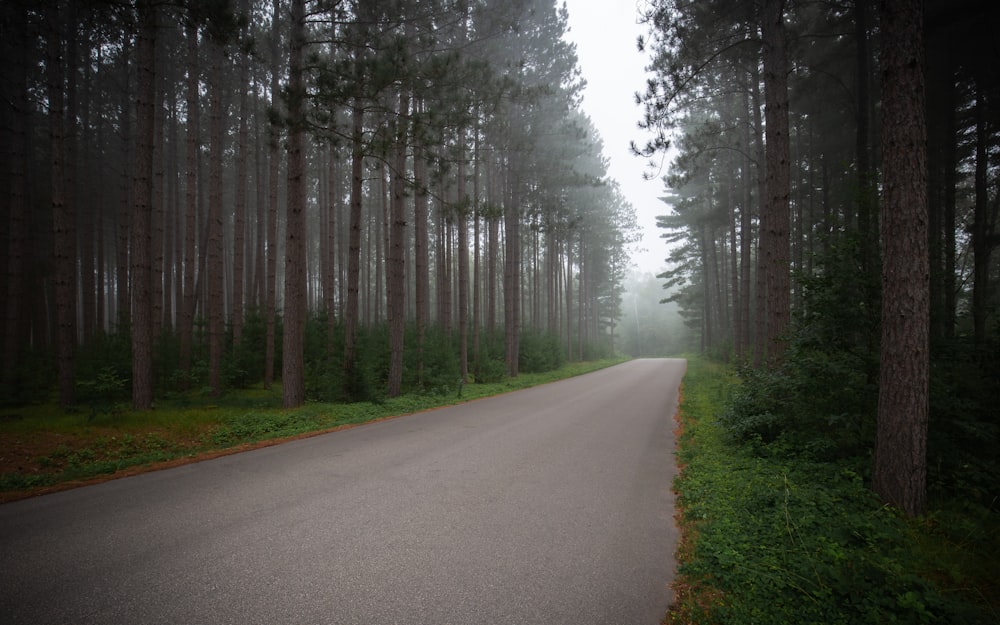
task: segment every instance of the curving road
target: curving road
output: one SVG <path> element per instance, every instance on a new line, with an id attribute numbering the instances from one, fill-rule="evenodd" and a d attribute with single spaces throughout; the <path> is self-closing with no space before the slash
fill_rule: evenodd
<path id="1" fill-rule="evenodd" d="M 671 485 L 675 473 L 673 423 L 684 360 L 639 360 L 558 383 L 240 454 L 0 506 L 0 622 L 8 624 L 312 624 L 651 624 L 659 623 L 668 607 L 676 536 Z"/>

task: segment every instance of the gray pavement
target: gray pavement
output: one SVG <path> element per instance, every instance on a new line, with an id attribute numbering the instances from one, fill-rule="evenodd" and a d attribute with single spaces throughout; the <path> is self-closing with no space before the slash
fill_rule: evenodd
<path id="1" fill-rule="evenodd" d="M 638 360 L 566 381 L 208 461 L 0 506 L 0 624 L 19 624 L 434 624 L 657 624 L 668 607 L 676 536 L 671 485 L 675 472 L 673 423 L 684 360 Z"/>

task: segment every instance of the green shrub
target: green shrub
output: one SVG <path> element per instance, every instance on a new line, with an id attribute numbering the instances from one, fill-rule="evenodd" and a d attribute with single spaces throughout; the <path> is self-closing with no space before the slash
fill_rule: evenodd
<path id="1" fill-rule="evenodd" d="M 533 330 L 526 330 L 519 336 L 518 363 L 519 372 L 530 373 L 538 373 L 555 370 L 562 366 L 564 359 L 563 347 L 560 338 L 555 334 Z"/>

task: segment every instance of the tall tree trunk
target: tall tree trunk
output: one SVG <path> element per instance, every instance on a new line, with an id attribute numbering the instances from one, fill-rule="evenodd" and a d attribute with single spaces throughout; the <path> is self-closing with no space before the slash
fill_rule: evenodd
<path id="1" fill-rule="evenodd" d="M 80 339 L 85 343 L 89 341 L 95 332 L 97 303 L 95 276 L 95 226 L 99 205 L 93 199 L 99 195 L 102 184 L 98 182 L 81 195 L 78 172 L 82 171 L 84 179 L 90 181 L 101 181 L 97 163 L 104 159 L 93 157 L 93 144 L 100 144 L 89 132 L 100 124 L 92 119 L 92 104 L 94 99 L 92 92 L 93 77 L 92 64 L 85 62 L 82 82 L 84 91 L 80 107 L 79 126 L 70 130 L 74 147 L 73 166 L 74 170 L 72 195 L 76 207 L 79 248 L 80 304 Z M 71 58 L 91 58 L 90 40 L 86 39 L 82 53 L 73 54 Z M 67 117 L 71 123 L 75 120 L 74 105 L 70 105 Z M 70 72 L 71 77 L 76 75 L 78 63 L 73 63 Z M 77 18 L 71 15 L 70 23 L 75 25 Z M 70 86 L 70 92 L 75 91 L 75 87 Z"/>
<path id="2" fill-rule="evenodd" d="M 415 145 L 414 152 L 414 228 L 415 316 L 417 349 L 417 375 L 418 385 L 424 382 L 424 351 L 426 335 L 426 326 L 430 317 L 430 284 L 428 230 L 428 190 L 427 169 L 422 147 Z M 416 107 L 423 107 L 422 103 L 415 103 Z"/>
<path id="3" fill-rule="evenodd" d="M 173 331 L 176 327 L 176 308 L 179 292 L 180 263 L 178 257 L 179 238 L 183 208 L 179 190 L 180 180 L 179 133 L 177 113 L 178 94 L 172 93 L 169 101 L 168 130 L 164 140 L 168 142 L 169 150 L 166 156 L 167 174 L 167 185 L 165 199 L 165 234 L 164 247 L 165 285 L 161 326 L 167 326 Z"/>
<path id="4" fill-rule="evenodd" d="M 233 227 L 233 279 L 232 302 L 232 341 L 234 350 L 238 349 L 241 343 L 244 320 L 244 294 L 246 281 L 245 270 L 246 221 L 248 170 L 249 117 L 247 84 L 249 60 L 246 53 L 241 50 L 238 54 L 239 76 L 238 87 L 240 95 L 239 102 L 239 119 L 236 160 L 236 188 L 234 202 Z M 248 14 L 248 0 L 241 0 L 241 13 Z M 241 37 L 246 38 L 248 25 L 243 24 Z"/>
<path id="5" fill-rule="evenodd" d="M 323 286 L 324 306 L 327 316 L 327 353 L 332 356 L 334 348 L 334 338 L 336 330 L 336 281 L 337 239 L 338 225 L 340 168 L 339 163 L 339 150 L 331 145 L 328 149 L 327 154 L 329 161 L 327 170 L 328 180 L 327 196 L 326 200 L 327 212 L 325 223 L 327 232 L 321 243 L 321 253 L 324 267 L 323 276 Z"/>
<path id="6" fill-rule="evenodd" d="M 882 98 L 883 108 L 882 149 L 884 165 L 883 184 L 883 211 L 881 231 L 883 254 L 882 287 L 882 334 L 878 412 L 873 482 L 873 488 L 885 502 L 897 507 L 912 517 L 922 513 L 926 505 L 926 453 L 929 383 L 929 264 L 927 226 L 927 187 L 923 23 L 922 0 L 883 0 L 881 13 L 882 39 Z"/>
<path id="7" fill-rule="evenodd" d="M 469 202 L 466 186 L 466 156 L 465 129 L 459 128 L 460 135 L 459 160 L 457 171 L 458 181 L 458 207 L 455 215 L 457 232 L 458 268 L 458 319 L 459 341 L 459 362 L 461 379 L 464 383 L 468 378 L 468 340 L 469 318 L 469 266 L 468 243 L 468 228 L 467 219 Z"/>
<path id="8" fill-rule="evenodd" d="M 279 193 L 280 152 L 279 147 L 280 132 L 277 124 L 271 123 L 270 128 L 268 150 L 269 163 L 268 190 L 267 250 L 266 317 L 264 388 L 271 389 L 274 377 L 276 309 L 278 239 L 277 238 L 277 224 Z M 280 0 L 272 0 L 272 30 L 270 40 L 271 62 L 271 108 L 278 111 L 280 103 L 280 76 L 283 63 L 280 52 Z"/>
<path id="9" fill-rule="evenodd" d="M 491 335 L 496 331 L 497 319 L 497 302 L 498 286 L 497 281 L 498 275 L 497 262 L 500 257 L 499 232 L 500 218 L 491 214 L 487 219 L 487 286 L 486 327 Z"/>
<path id="10" fill-rule="evenodd" d="M 129 282 L 130 258 L 129 250 L 131 213 L 133 209 L 134 189 L 135 150 L 136 139 L 132 127 L 131 105 L 136 95 L 132 90 L 130 78 L 131 72 L 126 69 L 122 77 L 124 84 L 119 105 L 119 113 L 121 121 L 120 144 L 119 149 L 123 157 L 121 169 L 119 203 L 116 219 L 115 272 L 115 321 L 120 329 L 130 326 L 131 288 Z M 130 46 L 127 33 L 121 45 L 127 59 Z"/>
<path id="11" fill-rule="evenodd" d="M 186 95 L 187 117 L 186 155 L 185 212 L 185 231 L 183 257 L 183 298 L 179 323 L 179 360 L 180 370 L 186 374 L 184 385 L 186 389 L 190 382 L 194 317 L 196 301 L 195 283 L 196 267 L 196 228 L 198 208 L 198 190 L 200 122 L 198 59 L 198 32 L 197 27 L 192 20 L 187 27 L 187 76 Z"/>
<path id="12" fill-rule="evenodd" d="M 51 166 L 51 198 L 53 233 L 53 260 L 57 329 L 57 351 L 59 402 L 63 407 L 75 403 L 75 374 L 74 359 L 76 340 L 76 274 L 75 213 L 67 195 L 67 170 L 73 166 L 66 163 L 65 76 L 66 68 L 63 41 L 64 16 L 59 14 L 58 4 L 52 3 L 48 17 L 50 30 L 48 34 L 46 68 Z"/>
<path id="13" fill-rule="evenodd" d="M 155 54 L 158 66 L 155 68 L 157 85 L 154 112 L 154 137 L 151 233 L 152 291 L 151 295 L 152 307 L 152 330 L 154 339 L 159 335 L 162 328 L 164 283 L 165 278 L 164 267 L 164 217 L 166 212 L 164 204 L 165 154 L 164 138 L 166 81 L 164 80 L 165 68 L 161 66 L 163 62 L 164 38 L 162 33 L 157 40 Z"/>
<path id="14" fill-rule="evenodd" d="M 855 146 L 857 165 L 858 209 L 857 221 L 860 238 L 862 270 L 866 276 L 875 271 L 874 264 L 876 257 L 877 202 L 871 164 L 871 132 L 870 128 L 871 106 L 870 98 L 871 70 L 871 61 L 868 40 L 868 5 L 871 0 L 855 0 L 854 12 L 855 16 L 856 68 L 856 119 Z"/>
<path id="15" fill-rule="evenodd" d="M 565 281 L 566 287 L 566 331 L 567 361 L 574 361 L 573 336 L 572 332 L 573 322 L 571 310 L 573 299 L 573 233 L 570 229 L 566 237 L 566 277 Z"/>
<path id="16" fill-rule="evenodd" d="M 364 157 L 363 134 L 364 112 L 362 99 L 356 96 L 353 101 L 352 116 L 351 188 L 349 204 L 349 231 L 347 277 L 347 302 L 344 314 L 344 366 L 348 383 L 350 384 L 351 374 L 355 366 L 356 353 L 355 352 L 356 334 L 360 310 L 359 293 L 360 281 L 362 204 L 363 200 L 363 163 Z"/>
<path id="17" fill-rule="evenodd" d="M 137 410 L 151 410 L 153 396 L 151 258 L 150 223 L 152 210 L 155 97 L 155 48 L 157 29 L 157 9 L 152 0 L 137 0 L 139 23 L 139 34 L 137 44 L 137 110 L 135 172 L 133 190 L 130 264 L 132 281 L 131 335 L 132 339 L 132 407 Z"/>
<path id="18" fill-rule="evenodd" d="M 209 207 L 207 265 L 208 294 L 207 305 L 209 348 L 209 385 L 214 396 L 221 394 L 221 370 L 224 341 L 224 285 L 223 262 L 224 249 L 223 226 L 223 190 L 222 172 L 225 155 L 224 136 L 224 123 L 226 116 L 223 100 L 223 51 L 219 43 L 210 40 L 208 48 L 211 61 L 209 81 L 210 93 L 210 148 L 211 156 L 209 176 Z"/>
<path id="19" fill-rule="evenodd" d="M 306 260 L 307 232 L 305 218 L 305 160 L 304 147 L 305 119 L 303 71 L 303 53 L 305 45 L 305 0 L 292 0 L 290 16 L 291 22 L 289 51 L 288 112 L 289 127 L 286 224 L 286 248 L 282 359 L 283 406 L 288 408 L 301 406 L 305 400 L 304 371 L 304 333 L 307 309 Z"/>
<path id="20" fill-rule="evenodd" d="M 7 277 L 6 285 L 3 366 L 3 388 L 10 389 L 14 382 L 22 346 L 26 344 L 22 322 L 25 305 L 25 260 L 28 249 L 28 199 L 27 170 L 29 161 L 28 132 L 30 121 L 27 75 L 27 8 L 9 2 L 2 10 L 11 13 L 11 29 L 0 44 L 9 63 L 5 63 L 3 70 L 12 72 L 11 132 L 6 147 L 10 163 L 8 188 L 5 198 L 8 202 L 9 222 L 6 265 Z"/>
<path id="21" fill-rule="evenodd" d="M 473 360 L 477 376 L 479 371 L 480 359 L 481 300 L 481 260 L 480 249 L 481 245 L 480 228 L 480 167 L 481 163 L 480 150 L 479 113 L 477 108 L 476 115 L 475 140 L 473 152 L 474 171 L 473 176 L 473 197 L 472 201 L 473 221 L 473 276 L 472 315 L 471 322 L 473 334 Z"/>
<path id="22" fill-rule="evenodd" d="M 261 122 L 259 114 L 255 114 L 255 178 L 254 183 L 256 198 L 256 222 L 254 226 L 254 233 L 255 239 L 254 248 L 252 289 L 252 300 L 259 314 L 263 313 L 266 300 L 266 288 L 264 284 L 266 273 L 266 240 L 268 203 L 267 198 L 267 177 L 265 171 L 266 151 L 262 148 L 267 144 L 262 139 L 269 130 L 268 125 Z M 257 80 L 254 80 L 254 102 L 258 102 Z"/>
<path id="23" fill-rule="evenodd" d="M 742 169 L 743 203 L 740 212 L 740 303 L 739 326 L 737 337 L 737 355 L 741 361 L 745 361 L 749 356 L 751 329 L 751 273 L 752 251 L 752 214 L 753 188 L 755 179 L 752 161 L 748 152 L 743 158 Z M 745 89 L 742 109 L 742 113 L 746 118 L 744 126 L 744 145 L 751 146 L 751 122 L 749 93 Z"/>
<path id="24" fill-rule="evenodd" d="M 389 228 L 389 240 L 387 278 L 387 305 L 390 339 L 390 357 L 388 377 L 388 397 L 396 397 L 402 392 L 403 356 L 405 325 L 405 228 L 406 224 L 405 211 L 405 176 L 408 127 L 409 100 L 407 92 L 403 89 L 400 94 L 394 129 L 393 164 L 391 175 L 391 194 Z"/>
<path id="25" fill-rule="evenodd" d="M 783 19 L 784 0 L 764 0 L 761 23 L 762 32 L 765 103 L 765 148 L 766 172 L 764 206 L 761 218 L 761 225 L 765 263 L 768 313 L 767 320 L 767 362 L 771 368 L 777 367 L 782 361 L 790 315 L 789 233 L 790 151 L 788 129 L 788 105 L 786 36 Z"/>
<path id="26" fill-rule="evenodd" d="M 767 194 L 766 189 L 765 146 L 760 97 L 760 75 L 756 63 L 750 73 L 751 85 L 751 101 L 754 124 L 758 206 L 758 221 L 756 243 L 756 262 L 753 349 L 753 366 L 759 368 L 763 366 L 766 358 L 768 329 L 767 266 L 764 250 L 765 240 L 764 230 L 767 211 L 765 207 Z"/>
<path id="27" fill-rule="evenodd" d="M 521 276 L 520 221 L 521 215 L 519 182 L 515 173 L 509 183 L 510 188 L 504 212 L 505 242 L 504 293 L 505 361 L 509 377 L 517 377 L 518 373 L 521 291 Z"/>

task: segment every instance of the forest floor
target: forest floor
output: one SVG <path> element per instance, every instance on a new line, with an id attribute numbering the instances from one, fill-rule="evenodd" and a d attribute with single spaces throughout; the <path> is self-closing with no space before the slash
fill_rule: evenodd
<path id="1" fill-rule="evenodd" d="M 344 425 L 293 435 L 221 447 L 212 444 L 213 433 L 219 429 L 218 424 L 205 423 L 200 433 L 153 427 L 147 429 L 140 426 L 89 426 L 76 431 L 52 432 L 0 432 L 0 482 L 4 489 L 0 491 L 0 503 L 157 470 L 164 469 L 325 433 L 353 425 Z"/>
<path id="2" fill-rule="evenodd" d="M 137 412 L 122 404 L 99 408 L 86 406 L 64 409 L 52 403 L 0 408 L 0 503 L 199 461 L 395 417 L 508 392 L 577 375 L 623 362 L 619 359 L 570 364 L 552 372 L 523 375 L 493 384 L 467 384 L 459 391 L 412 394 L 375 403 L 365 402 L 350 404 L 313 403 L 294 409 L 281 409 L 281 386 L 230 391 L 217 398 L 198 391 L 158 401 L 153 411 Z"/>
<path id="3" fill-rule="evenodd" d="M 760 452 L 761 448 L 732 441 L 716 420 L 736 382 L 729 368 L 692 356 L 689 360 L 678 417 L 677 523 L 683 532 L 677 555 L 679 569 L 673 587 L 677 596 L 664 624 L 764 623 L 958 623 L 980 625 L 1000 623 L 1000 521 L 995 502 L 935 501 L 926 515 L 912 520 L 881 504 L 860 477 L 846 466 Z"/>

